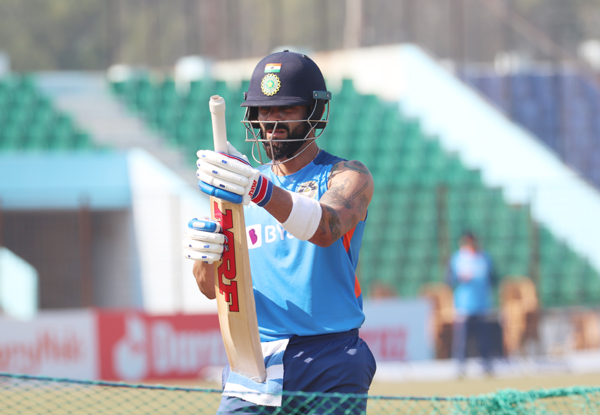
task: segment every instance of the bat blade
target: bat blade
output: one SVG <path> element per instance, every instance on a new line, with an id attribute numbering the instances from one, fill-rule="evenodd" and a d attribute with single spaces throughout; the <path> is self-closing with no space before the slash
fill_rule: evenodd
<path id="1" fill-rule="evenodd" d="M 266 373 L 260 341 L 249 261 L 243 205 L 231 203 L 211 196 L 211 217 L 221 223 L 226 240 L 222 260 L 214 264 L 216 293 L 220 326 L 223 340 L 231 370 L 257 382 L 265 382 Z M 227 142 L 225 124 L 225 103 L 222 97 L 213 96 L 210 101 L 215 147 L 216 151 L 227 152 Z"/>

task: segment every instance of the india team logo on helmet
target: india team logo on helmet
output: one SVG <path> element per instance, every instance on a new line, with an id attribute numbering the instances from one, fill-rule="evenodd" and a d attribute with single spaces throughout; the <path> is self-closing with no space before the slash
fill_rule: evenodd
<path id="1" fill-rule="evenodd" d="M 261 85 L 261 89 L 263 93 L 267 96 L 272 96 L 276 94 L 279 90 L 281 86 L 280 80 L 278 76 L 272 73 L 269 73 L 262 78 Z"/>

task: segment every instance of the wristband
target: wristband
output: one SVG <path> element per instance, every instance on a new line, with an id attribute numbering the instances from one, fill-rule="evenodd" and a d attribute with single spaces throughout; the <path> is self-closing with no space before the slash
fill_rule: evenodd
<path id="1" fill-rule="evenodd" d="M 310 239 L 316 232 L 320 223 L 322 214 L 322 208 L 319 201 L 299 194 L 294 192 L 290 192 L 292 197 L 293 204 L 291 212 L 287 220 L 281 226 L 292 235 L 300 240 L 306 241 Z"/>
<path id="2" fill-rule="evenodd" d="M 273 184 L 270 180 L 260 174 L 257 180 L 256 187 L 253 192 L 251 201 L 258 205 L 260 207 L 264 207 L 271 199 L 273 191 Z"/>

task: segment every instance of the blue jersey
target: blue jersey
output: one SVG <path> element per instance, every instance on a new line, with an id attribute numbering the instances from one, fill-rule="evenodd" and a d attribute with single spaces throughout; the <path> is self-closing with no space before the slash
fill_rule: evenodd
<path id="1" fill-rule="evenodd" d="M 493 273 L 492 263 L 490 257 L 483 252 L 474 252 L 464 249 L 459 249 L 452 257 L 450 263 L 448 281 L 451 286 L 455 287 L 454 296 L 454 305 L 456 310 L 459 314 L 468 316 L 482 314 L 486 313 L 492 307 L 492 300 L 491 296 Z M 459 276 L 463 275 L 471 277 L 468 281 L 460 281 Z"/>
<path id="2" fill-rule="evenodd" d="M 245 208 L 245 215 L 251 268 L 259 329 L 262 341 L 270 341 L 299 336 L 308 336 L 347 331 L 361 327 L 364 320 L 361 289 L 355 274 L 365 222 L 361 221 L 357 226 L 328 247 L 324 248 L 293 237 L 264 209 L 252 204 Z M 327 190 L 332 166 L 343 160 L 322 150 L 313 161 L 299 171 L 287 176 L 276 176 L 267 165 L 260 171 L 278 187 L 319 200 Z"/>

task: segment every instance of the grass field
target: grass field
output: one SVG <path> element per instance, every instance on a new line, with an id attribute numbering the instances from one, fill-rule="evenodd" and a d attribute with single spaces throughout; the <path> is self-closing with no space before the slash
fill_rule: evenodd
<path id="1" fill-rule="evenodd" d="M 370 395 L 393 396 L 452 396 L 456 395 L 469 396 L 494 392 L 506 388 L 516 389 L 524 391 L 533 389 L 548 388 L 557 388 L 575 386 L 600 386 L 600 374 L 566 374 L 556 375 L 515 378 L 487 378 L 432 382 L 409 382 L 395 383 L 379 382 L 372 384 Z"/>
<path id="2" fill-rule="evenodd" d="M 593 386 L 600 387 L 600 373 L 595 374 L 559 374 L 529 377 L 510 377 L 499 378 L 495 377 L 446 381 L 434 381 L 426 382 L 422 381 L 408 382 L 375 382 L 371 385 L 370 396 L 453 396 L 457 395 L 469 396 L 489 393 L 508 388 L 525 391 L 535 389 L 559 388 L 575 386 Z M 192 380 L 174 380 L 169 382 L 157 381 L 156 383 L 172 386 L 198 387 L 212 389 L 220 389 L 221 385 L 215 382 L 203 382 Z"/>

